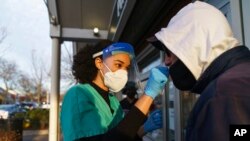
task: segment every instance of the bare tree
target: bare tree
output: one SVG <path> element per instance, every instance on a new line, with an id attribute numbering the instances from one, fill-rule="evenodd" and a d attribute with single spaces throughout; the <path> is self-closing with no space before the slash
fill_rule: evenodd
<path id="1" fill-rule="evenodd" d="M 10 47 L 6 46 L 1 45 L 6 37 L 7 37 L 7 31 L 5 27 L 0 27 L 0 57 L 4 55 L 4 54 L 7 50 L 7 49 Z"/>
<path id="2" fill-rule="evenodd" d="M 2 58 L 0 58 L 0 80 L 1 78 L 5 86 L 6 90 L 6 96 L 8 92 L 11 87 L 12 86 L 16 83 L 16 79 L 15 79 L 18 72 L 17 69 L 17 65 L 15 63 L 11 62 L 8 61 Z"/>
<path id="3" fill-rule="evenodd" d="M 38 58 L 36 55 L 35 49 L 34 51 L 33 49 L 31 54 L 32 56 L 31 62 L 32 64 L 33 76 L 32 74 L 33 78 L 34 79 L 32 79 L 34 83 L 36 91 L 36 94 L 38 98 L 38 103 L 40 103 L 40 99 L 42 94 L 43 87 L 43 83 L 44 83 L 46 78 L 48 77 L 48 73 L 45 66 L 44 61 L 43 63 L 42 59 Z"/>
<path id="4" fill-rule="evenodd" d="M 32 93 L 33 92 L 34 94 L 35 87 L 33 83 L 32 82 L 31 78 L 29 78 L 29 76 L 23 73 L 20 73 L 17 81 L 18 85 L 18 87 L 23 93 L 28 94 Z"/>
<path id="5" fill-rule="evenodd" d="M 63 44 L 66 51 L 66 54 L 63 54 L 61 62 L 61 79 L 63 79 L 63 81 L 67 83 L 68 86 L 72 85 L 75 82 L 74 77 L 72 73 L 72 68 L 71 70 L 73 62 L 73 57 L 71 53 L 69 51 L 66 45 L 64 44 Z"/>
<path id="6" fill-rule="evenodd" d="M 2 27 L 0 27 L 0 45 L 6 37 L 7 35 L 6 28 Z"/>

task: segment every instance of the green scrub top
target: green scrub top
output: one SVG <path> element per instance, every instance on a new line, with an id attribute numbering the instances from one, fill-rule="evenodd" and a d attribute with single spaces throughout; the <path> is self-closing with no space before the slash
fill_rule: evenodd
<path id="1" fill-rule="evenodd" d="M 123 111 L 117 98 L 113 95 L 109 93 L 110 105 L 115 112 L 112 114 L 108 105 L 101 95 L 89 84 L 79 84 L 70 88 L 67 92 L 64 98 L 61 111 L 60 120 L 62 130 L 65 141 L 70 141 L 84 137 L 88 137 L 103 134 L 118 124 L 122 119 L 124 115 Z"/>

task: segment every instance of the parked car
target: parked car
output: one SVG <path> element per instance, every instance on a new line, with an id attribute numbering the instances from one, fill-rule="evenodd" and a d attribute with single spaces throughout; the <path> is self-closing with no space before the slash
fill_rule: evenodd
<path id="1" fill-rule="evenodd" d="M 0 119 L 8 119 L 9 115 L 9 112 L 5 110 L 1 109 L 0 110 Z"/>
<path id="2" fill-rule="evenodd" d="M 18 105 L 14 104 L 2 104 L 4 105 L 0 105 L 0 118 L 3 119 L 7 119 L 13 117 L 16 113 L 20 112 L 24 112 L 26 111 L 22 111 L 20 110 Z"/>
<path id="3" fill-rule="evenodd" d="M 20 106 L 25 109 L 30 110 L 36 108 L 40 107 L 39 106 L 39 104 L 35 102 L 24 102 L 20 103 Z"/>
<path id="4" fill-rule="evenodd" d="M 50 109 L 50 104 L 43 104 L 39 107 L 42 109 Z"/>

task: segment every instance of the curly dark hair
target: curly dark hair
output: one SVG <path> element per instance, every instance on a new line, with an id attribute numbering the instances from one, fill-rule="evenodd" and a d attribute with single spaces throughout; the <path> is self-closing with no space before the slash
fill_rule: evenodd
<path id="1" fill-rule="evenodd" d="M 93 81 L 97 74 L 98 69 L 96 68 L 95 63 L 95 58 L 93 58 L 93 54 L 94 54 L 101 51 L 108 46 L 113 43 L 112 41 L 108 40 L 102 40 L 95 45 L 87 45 L 82 48 L 76 55 L 74 55 L 72 68 L 72 72 L 74 76 L 74 77 L 78 83 L 89 83 L 92 81 Z"/>

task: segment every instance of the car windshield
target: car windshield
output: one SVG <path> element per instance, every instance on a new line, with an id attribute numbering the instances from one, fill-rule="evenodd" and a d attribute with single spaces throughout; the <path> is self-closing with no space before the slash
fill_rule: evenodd
<path id="1" fill-rule="evenodd" d="M 7 105 L 0 105 L 0 110 L 5 110 L 9 107 Z"/>
<path id="2" fill-rule="evenodd" d="M 0 110 L 11 111 L 15 109 L 16 108 L 18 108 L 14 105 L 0 105 Z"/>

